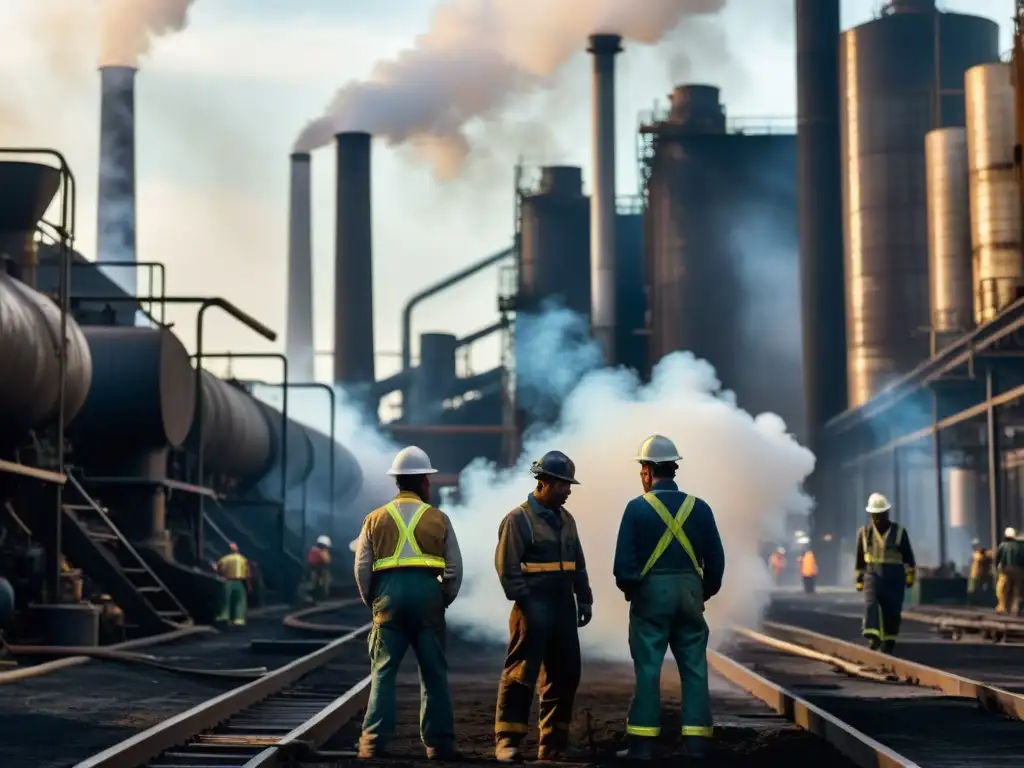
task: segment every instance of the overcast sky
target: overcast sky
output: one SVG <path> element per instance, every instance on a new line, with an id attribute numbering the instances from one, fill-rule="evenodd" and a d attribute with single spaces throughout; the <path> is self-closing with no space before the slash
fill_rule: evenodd
<path id="1" fill-rule="evenodd" d="M 170 292 L 224 295 L 284 334 L 285 269 L 288 154 L 299 131 L 346 81 L 367 76 L 376 61 L 392 56 L 425 30 L 437 0 L 196 0 L 187 29 L 157 40 L 137 79 L 138 258 L 168 264 Z M 397 367 L 400 310 L 405 300 L 427 284 L 511 243 L 513 219 L 513 162 L 520 153 L 534 163 L 580 164 L 589 178 L 589 84 L 585 53 L 566 65 L 555 96 L 532 100 L 514 116 L 519 129 L 503 132 L 491 158 L 471 166 L 459 181 L 440 183 L 404 151 L 378 146 L 374 151 L 375 314 L 379 377 Z M 91 258 L 95 249 L 95 199 L 98 158 L 99 79 L 95 71 L 98 35 L 93 0 L 0 0 L 0 145 L 49 145 L 64 151 L 79 183 L 77 248 Z M 725 13 L 695 34 L 674 36 L 654 49 L 633 46 L 620 58 L 618 186 L 621 194 L 636 190 L 636 115 L 682 80 L 719 84 L 730 116 L 793 116 L 795 107 L 792 0 L 729 0 Z M 332 345 L 333 150 L 315 152 L 314 227 L 317 341 L 322 350 Z M 449 330 L 462 336 L 496 319 L 497 273 L 489 271 L 442 299 L 423 305 L 415 317 L 415 332 Z M 1009 49 L 1013 0 L 945 0 L 945 9 L 979 14 L 1001 21 L 1004 51 Z M 207 348 L 266 349 L 266 343 L 227 319 L 211 319 Z M 867 21 L 879 4 L 876 0 L 845 0 L 843 27 Z M 194 334 L 193 310 L 171 307 L 168 312 L 189 345 Z M 497 363 L 497 345 L 480 345 L 472 359 L 480 371 Z M 275 376 L 274 371 L 245 369 L 238 372 Z M 320 374 L 326 379 L 330 364 L 324 359 Z"/>

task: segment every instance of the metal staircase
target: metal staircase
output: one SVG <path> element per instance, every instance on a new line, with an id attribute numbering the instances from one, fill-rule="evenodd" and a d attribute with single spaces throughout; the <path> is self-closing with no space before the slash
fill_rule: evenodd
<path id="1" fill-rule="evenodd" d="M 95 502 L 72 475 L 68 473 L 69 491 L 73 488 L 80 502 L 62 504 L 63 522 L 62 541 L 67 556 L 106 592 L 124 612 L 127 629 L 137 628 L 144 632 L 157 632 L 192 625 L 192 620 L 188 612 L 118 529 L 107 513 Z"/>

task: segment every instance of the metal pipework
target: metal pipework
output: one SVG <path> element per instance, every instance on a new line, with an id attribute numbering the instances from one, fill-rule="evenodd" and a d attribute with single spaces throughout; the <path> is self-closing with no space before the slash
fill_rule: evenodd
<path id="1" fill-rule="evenodd" d="M 136 227 L 134 97 L 135 68 L 120 66 L 101 67 L 101 114 L 99 180 L 97 206 L 97 258 L 104 261 L 117 260 L 134 260 L 137 254 L 136 243 Z M 137 274 L 133 271 L 122 269 L 120 279 L 107 274 L 128 293 L 134 296 L 137 292 Z"/>
<path id="2" fill-rule="evenodd" d="M 364 132 L 345 132 L 336 135 L 337 155 L 337 173 L 335 283 L 334 382 L 339 385 L 370 384 L 375 380 L 373 314 L 371 176 L 371 135 Z"/>
<path id="3" fill-rule="evenodd" d="M 311 156 L 307 153 L 292 153 L 291 161 L 288 269 L 286 339 L 286 353 L 292 365 L 294 377 L 302 381 L 311 381 L 315 380 L 313 345 L 313 307 L 311 217 Z"/>
<path id="4" fill-rule="evenodd" d="M 593 56 L 593 193 L 591 197 L 591 323 L 593 335 L 602 348 L 606 360 L 610 365 L 615 363 L 616 287 L 615 128 L 615 56 L 622 51 L 621 36 L 613 34 L 595 34 L 590 37 L 588 50 Z"/>
<path id="5" fill-rule="evenodd" d="M 411 317 L 413 309 L 421 302 L 455 285 L 504 259 L 515 255 L 515 248 L 509 248 L 491 255 L 469 266 L 430 286 L 416 294 L 407 301 L 403 309 L 402 322 L 402 371 L 408 371 L 411 367 Z"/>

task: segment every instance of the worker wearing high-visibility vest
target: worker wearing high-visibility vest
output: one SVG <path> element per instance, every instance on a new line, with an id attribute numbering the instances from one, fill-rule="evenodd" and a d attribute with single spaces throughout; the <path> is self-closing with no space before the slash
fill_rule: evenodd
<path id="1" fill-rule="evenodd" d="M 799 561 L 801 576 L 803 581 L 804 591 L 807 594 L 814 594 L 816 585 L 816 579 L 818 575 L 818 568 L 815 555 L 809 546 L 809 541 L 801 541 L 805 548 L 800 556 Z"/>
<path id="2" fill-rule="evenodd" d="M 228 622 L 236 626 L 242 626 L 246 625 L 247 593 L 246 587 L 249 576 L 249 568 L 247 559 L 240 554 L 237 544 L 229 543 L 230 552 L 219 560 L 216 564 L 217 573 L 225 580 L 221 612 L 217 621 Z"/>
<path id="3" fill-rule="evenodd" d="M 984 602 L 992 589 L 993 559 L 991 552 L 982 545 L 980 540 L 976 538 L 972 542 L 972 556 L 967 589 L 969 602 L 977 604 Z"/>
<path id="4" fill-rule="evenodd" d="M 720 590 L 724 573 L 724 551 L 712 510 L 704 500 L 680 490 L 674 479 L 681 458 L 672 440 L 656 434 L 645 441 L 639 450 L 640 478 L 644 493 L 628 503 L 620 524 L 614 560 L 614 577 L 630 603 L 629 644 L 636 677 L 635 691 L 627 717 L 628 748 L 618 753 L 621 758 L 651 760 L 661 731 L 660 676 L 667 648 L 671 648 L 682 683 L 681 730 L 690 756 L 699 757 L 707 752 L 713 731 L 706 656 L 709 631 L 704 616 L 705 603 Z"/>
<path id="5" fill-rule="evenodd" d="M 771 555 L 769 559 L 769 563 L 775 583 L 779 584 L 785 571 L 787 564 L 784 547 L 778 547 Z"/>
<path id="6" fill-rule="evenodd" d="M 495 721 L 496 757 L 500 763 L 520 760 L 520 743 L 528 732 L 531 705 L 540 678 L 538 759 L 550 761 L 565 758 L 575 698 L 581 676 L 581 659 L 578 629 L 591 622 L 593 598 L 585 558 L 574 519 L 564 506 L 576 481 L 574 463 L 561 451 L 550 451 L 530 466 L 537 483 L 525 502 L 505 516 L 500 525 L 494 564 L 507 599 L 514 602 L 510 614 L 510 641 L 499 685 Z"/>
<path id="7" fill-rule="evenodd" d="M 865 508 L 872 520 L 858 531 L 855 558 L 856 588 L 864 593 L 865 602 L 862 633 L 868 640 L 869 647 L 888 653 L 892 651 L 900 629 L 903 602 L 906 588 L 913 586 L 916 574 L 916 563 L 909 536 L 904 527 L 890 520 L 891 505 L 883 494 L 872 493 Z"/>
<path id="8" fill-rule="evenodd" d="M 455 759 L 453 712 L 447 676 L 448 667 L 445 652 L 445 609 L 455 600 L 462 582 L 462 559 L 454 529 L 448 516 L 427 502 L 430 492 L 429 476 L 437 472 L 426 453 L 414 445 L 399 451 L 388 474 L 395 477 L 399 492 L 394 500 L 366 516 L 355 549 L 355 578 L 362 601 L 373 610 L 373 627 L 369 641 L 372 680 L 359 746 L 359 757 L 364 759 L 384 756 L 395 727 L 395 684 L 401 661 L 410 647 L 418 660 L 422 688 L 420 731 L 429 759 Z"/>
<path id="9" fill-rule="evenodd" d="M 1007 528 L 1004 533 L 1004 541 L 998 545 L 995 559 L 998 575 L 996 585 L 997 606 L 995 612 L 1003 614 L 1019 615 L 1024 591 L 1024 541 L 1017 537 L 1017 531 L 1013 528 Z"/>

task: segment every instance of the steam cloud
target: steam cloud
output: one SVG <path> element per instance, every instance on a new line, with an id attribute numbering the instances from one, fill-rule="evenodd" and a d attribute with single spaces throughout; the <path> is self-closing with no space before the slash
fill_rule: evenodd
<path id="1" fill-rule="evenodd" d="M 595 596 L 595 619 L 580 635 L 587 657 L 628 658 L 628 606 L 615 586 L 611 571 L 617 529 L 626 503 L 641 492 L 635 454 L 643 440 L 655 431 L 673 438 L 683 455 L 678 478 L 682 487 L 705 498 L 714 509 L 726 552 L 726 574 L 722 592 L 708 603 L 708 619 L 713 629 L 738 623 L 753 624 L 766 603 L 772 583 L 757 548 L 760 537 L 780 538 L 787 513 L 810 512 L 811 501 L 801 492 L 801 484 L 814 468 L 814 455 L 796 442 L 778 416 L 766 413 L 755 418 L 736 406 L 731 392 L 722 392 L 712 367 L 688 353 L 676 353 L 660 361 L 648 386 L 641 385 L 629 371 L 606 369 L 584 371 L 593 365 L 584 348 L 564 357 L 582 378 L 564 401 L 559 424 L 527 440 L 517 466 L 501 470 L 481 460 L 465 469 L 460 480 L 461 502 L 445 509 L 455 526 L 465 561 L 465 583 L 460 596 L 447 613 L 452 624 L 483 638 L 507 641 L 508 604 L 494 571 L 493 556 L 500 519 L 524 501 L 534 482 L 528 471 L 530 461 L 552 448 L 564 451 L 575 461 L 580 482 L 567 504 L 579 526 Z M 376 435 L 363 419 L 347 414 L 339 424 L 338 435 L 362 463 L 366 483 L 358 503 L 335 518 L 336 531 L 354 537 L 363 515 L 394 496 L 394 486 L 385 474 L 397 447 Z M 565 321 L 566 310 L 550 309 L 532 320 L 534 339 L 562 338 L 562 349 L 571 348 L 572 324 Z M 517 370 L 517 376 L 546 376 L 546 370 Z M 296 404 L 294 413 L 302 420 L 315 423 L 312 413 L 307 421 Z M 338 539 L 336 549 L 343 552 L 349 538 Z"/>
<path id="2" fill-rule="evenodd" d="M 393 60 L 379 62 L 367 81 L 348 83 L 337 92 L 321 116 L 307 125 L 296 140 L 295 151 L 309 151 L 328 144 L 339 131 L 368 131 L 394 145 L 410 143 L 419 156 L 431 163 L 438 178 L 451 178 L 457 174 L 472 149 L 465 128 L 475 119 L 495 116 L 512 95 L 543 87 L 570 57 L 584 49 L 590 33 L 612 32 L 639 43 L 655 44 L 686 16 L 719 12 L 726 0 L 486 0 L 447 0 L 436 9 L 429 30 Z"/>
<path id="3" fill-rule="evenodd" d="M 140 58 L 149 52 L 154 38 L 184 29 L 188 21 L 188 10 L 195 0 L 103 0 L 99 66 L 116 66 L 137 67 Z"/>

